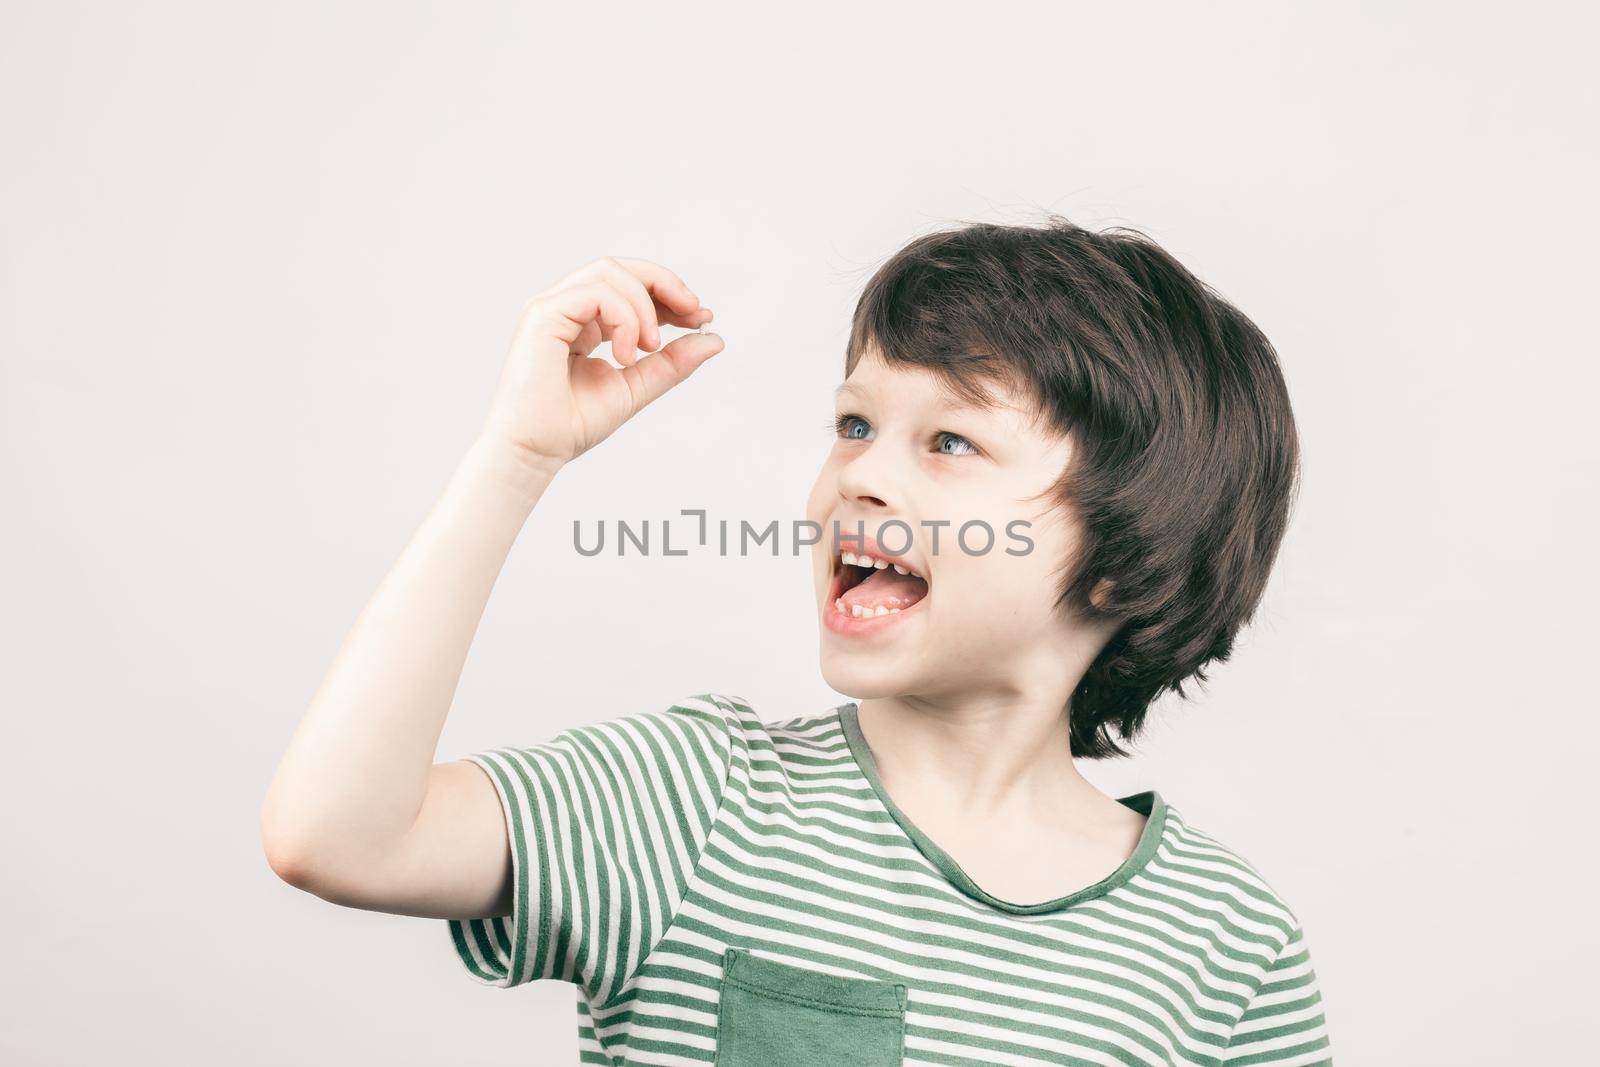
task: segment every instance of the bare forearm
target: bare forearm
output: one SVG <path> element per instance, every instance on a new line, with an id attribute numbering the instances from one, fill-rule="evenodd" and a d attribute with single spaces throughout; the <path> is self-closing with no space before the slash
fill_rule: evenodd
<path id="1" fill-rule="evenodd" d="M 324 861 L 358 865 L 384 856 L 404 837 L 422 806 L 438 741 L 484 607 L 518 533 L 555 470 L 521 461 L 512 447 L 484 437 L 468 451 L 445 490 L 352 626 L 289 744 L 270 787 L 262 811 L 262 833 L 268 849 L 287 866 L 314 866 Z"/>

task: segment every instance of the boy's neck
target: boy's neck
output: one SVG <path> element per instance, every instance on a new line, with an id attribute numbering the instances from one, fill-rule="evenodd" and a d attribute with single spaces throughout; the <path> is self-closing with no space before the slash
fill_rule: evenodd
<path id="1" fill-rule="evenodd" d="M 950 698 L 894 697 L 860 700 L 857 720 L 885 789 L 908 806 L 947 805 L 975 819 L 1014 816 L 1021 812 L 1050 812 L 1068 820 L 1090 813 L 1103 812 L 1107 797 L 1081 776 L 1071 755 L 1066 704 L 1050 699 L 1017 694 L 968 694 Z"/>

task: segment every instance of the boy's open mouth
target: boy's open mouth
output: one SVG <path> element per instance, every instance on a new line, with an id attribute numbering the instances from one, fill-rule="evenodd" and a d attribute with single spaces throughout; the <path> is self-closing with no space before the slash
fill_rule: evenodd
<path id="1" fill-rule="evenodd" d="M 899 614 L 925 599 L 929 594 L 929 584 L 925 578 L 896 558 L 842 551 L 834 560 L 834 576 L 830 592 L 834 613 L 854 618 L 865 618 Z"/>

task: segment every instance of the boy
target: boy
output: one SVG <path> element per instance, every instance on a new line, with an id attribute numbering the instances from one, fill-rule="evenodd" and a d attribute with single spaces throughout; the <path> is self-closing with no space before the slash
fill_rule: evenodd
<path id="1" fill-rule="evenodd" d="M 1080 776 L 1073 759 L 1125 755 L 1155 697 L 1224 658 L 1258 602 L 1285 526 L 1298 459 L 1294 424 L 1274 352 L 1255 326 L 1139 233 L 1087 231 L 1053 215 L 1044 227 L 973 225 L 916 239 L 877 271 L 855 312 L 836 417 L 837 439 L 808 500 L 807 518 L 826 534 L 813 550 L 824 678 L 851 703 L 774 722 L 737 697 L 704 693 L 660 710 L 570 729 L 546 743 L 433 764 L 436 743 L 480 613 L 517 532 L 556 472 L 722 349 L 716 334 L 689 333 L 661 347 L 660 324 L 702 328 L 713 315 L 671 271 L 645 260 L 603 258 L 527 303 L 482 436 L 351 632 L 284 757 L 262 811 L 263 844 L 279 876 L 336 904 L 447 919 L 455 955 L 473 978 L 496 987 L 555 977 L 578 985 L 581 1061 L 602 1064 L 1311 1064 L 1331 1062 L 1320 995 L 1298 919 L 1248 863 L 1193 826 L 1153 790 L 1112 800 Z M 620 369 L 589 354 L 607 340 Z"/>

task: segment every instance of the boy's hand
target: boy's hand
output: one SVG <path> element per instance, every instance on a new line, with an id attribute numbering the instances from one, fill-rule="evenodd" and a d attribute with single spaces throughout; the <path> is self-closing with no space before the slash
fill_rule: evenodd
<path id="1" fill-rule="evenodd" d="M 528 461 L 551 472 L 600 442 L 646 405 L 690 375 L 702 363 L 724 347 L 716 334 L 685 334 L 661 349 L 661 324 L 698 328 L 711 320 L 712 314 L 673 272 L 649 260 L 608 256 L 592 261 L 525 303 L 483 432 L 511 446 Z M 611 355 L 621 367 L 589 354 L 604 341 L 611 341 Z"/>

